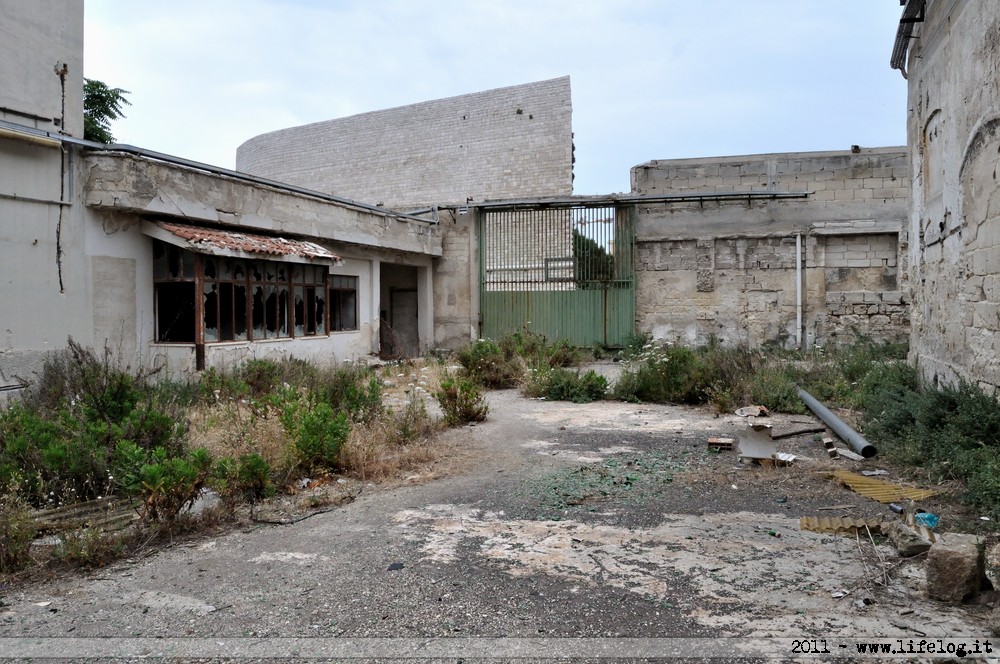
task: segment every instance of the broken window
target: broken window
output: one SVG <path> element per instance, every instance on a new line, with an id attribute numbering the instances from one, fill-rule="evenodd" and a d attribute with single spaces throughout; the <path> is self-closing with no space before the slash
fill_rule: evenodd
<path id="1" fill-rule="evenodd" d="M 330 285 L 329 291 L 330 313 L 330 331 L 349 331 L 358 329 L 357 318 L 357 290 L 358 278 L 353 276 L 333 276 L 329 277 Z"/>
<path id="2" fill-rule="evenodd" d="M 196 343 L 196 312 L 200 303 L 203 342 L 244 341 L 327 334 L 326 291 L 327 268 L 323 266 L 281 263 L 274 261 L 253 261 L 213 256 L 201 256 L 157 240 L 154 244 L 153 261 L 156 327 L 156 339 L 161 342 Z M 196 288 L 200 281 L 200 302 L 196 303 Z"/>

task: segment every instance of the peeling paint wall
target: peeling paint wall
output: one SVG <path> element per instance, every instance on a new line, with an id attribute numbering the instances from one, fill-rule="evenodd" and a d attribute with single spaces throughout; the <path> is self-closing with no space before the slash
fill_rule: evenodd
<path id="1" fill-rule="evenodd" d="M 912 149 L 912 204 L 909 222 L 911 238 L 910 278 L 914 297 L 911 354 L 929 381 L 949 383 L 963 376 L 991 389 L 1000 386 L 1000 182 L 997 178 L 1000 128 L 1000 4 L 986 1 L 928 0 L 924 22 L 916 24 L 909 54 L 908 140 Z"/>
<path id="2" fill-rule="evenodd" d="M 904 147 L 835 152 L 774 154 L 716 158 L 653 161 L 632 169 L 633 193 L 652 195 L 752 192 L 808 192 L 802 199 L 763 199 L 645 204 L 638 205 L 636 261 L 637 279 L 637 328 L 658 338 L 701 344 L 715 337 L 725 343 L 778 343 L 785 346 L 827 344 L 864 335 L 878 339 L 903 340 L 909 336 L 908 301 L 905 265 L 908 239 L 904 223 L 908 198 L 907 152 Z M 798 329 L 798 286 L 801 290 L 802 329 Z"/>
<path id="3" fill-rule="evenodd" d="M 48 131 L 63 131 L 74 137 L 83 137 L 83 71 L 84 3 L 78 0 L 0 0 L 0 82 L 0 120 Z"/>

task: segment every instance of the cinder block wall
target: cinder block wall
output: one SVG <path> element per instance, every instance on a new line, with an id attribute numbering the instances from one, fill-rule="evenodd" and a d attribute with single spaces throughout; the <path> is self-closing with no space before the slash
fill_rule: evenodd
<path id="1" fill-rule="evenodd" d="M 235 163 L 238 170 L 390 208 L 414 208 L 422 205 L 455 204 L 492 199 L 570 195 L 572 191 L 572 108 L 569 76 L 416 104 L 280 130 L 254 137 L 239 147 Z"/>
<path id="2" fill-rule="evenodd" d="M 914 298 L 911 355 L 931 383 L 950 383 L 964 377 L 992 390 L 1000 386 L 1000 181 L 997 177 L 997 156 L 1000 151 L 1000 86 L 996 85 L 1000 62 L 1000 3 L 930 0 L 926 6 L 924 22 L 916 24 L 909 54 L 908 140 L 912 148 L 912 203 L 910 219 L 911 251 L 910 272 Z"/>
<path id="3" fill-rule="evenodd" d="M 654 196 L 682 193 L 807 192 L 801 199 L 711 201 L 639 204 L 637 219 L 637 329 L 661 338 L 701 344 L 713 338 L 729 343 L 796 345 L 798 337 L 807 346 L 849 341 L 861 334 L 878 339 L 905 340 L 909 334 L 907 282 L 904 268 L 907 252 L 908 159 L 905 147 L 845 151 L 756 155 L 702 159 L 658 160 L 632 168 L 632 193 Z M 797 331 L 796 248 L 800 261 L 802 329 Z"/>

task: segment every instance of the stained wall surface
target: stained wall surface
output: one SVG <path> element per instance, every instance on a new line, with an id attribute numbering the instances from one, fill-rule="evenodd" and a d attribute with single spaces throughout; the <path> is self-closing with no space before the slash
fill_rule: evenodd
<path id="1" fill-rule="evenodd" d="M 908 61 L 908 140 L 912 149 L 912 206 L 909 221 L 911 241 L 910 271 L 913 293 L 911 354 L 931 382 L 952 382 L 962 376 L 992 388 L 1000 386 L 1000 182 L 997 178 L 1000 131 L 1000 3 L 983 0 L 930 0 L 926 5 L 924 22 L 915 24 Z"/>
<path id="2" fill-rule="evenodd" d="M 632 168 L 632 193 L 667 197 L 683 193 L 705 195 L 702 201 L 639 203 L 637 221 L 637 329 L 659 338 L 701 344 L 713 338 L 726 343 L 777 343 L 786 346 L 825 344 L 851 340 L 860 335 L 889 340 L 904 340 L 909 336 L 908 289 L 905 267 L 908 242 L 905 223 L 909 190 L 907 151 L 901 147 L 826 152 L 773 154 L 701 159 L 657 160 Z M 711 195 L 751 192 L 758 196 L 714 201 Z M 768 199 L 770 193 L 799 193 L 802 197 Z"/>
<path id="3" fill-rule="evenodd" d="M 456 204 L 490 199 L 568 195 L 572 193 L 572 109 L 569 76 L 383 110 L 276 131 L 249 139 L 237 150 L 236 170 L 390 208 L 415 208 L 423 205 Z"/>

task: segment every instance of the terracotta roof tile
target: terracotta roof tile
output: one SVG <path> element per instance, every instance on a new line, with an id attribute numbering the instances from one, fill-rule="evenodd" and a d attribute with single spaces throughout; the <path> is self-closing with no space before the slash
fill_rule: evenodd
<path id="1" fill-rule="evenodd" d="M 211 254 L 213 249 L 277 256 L 296 256 L 306 259 L 324 259 L 340 262 L 340 258 L 323 247 L 315 243 L 234 231 L 227 231 L 167 222 L 156 222 L 159 227 L 188 242 L 194 250 L 201 249 Z"/>

